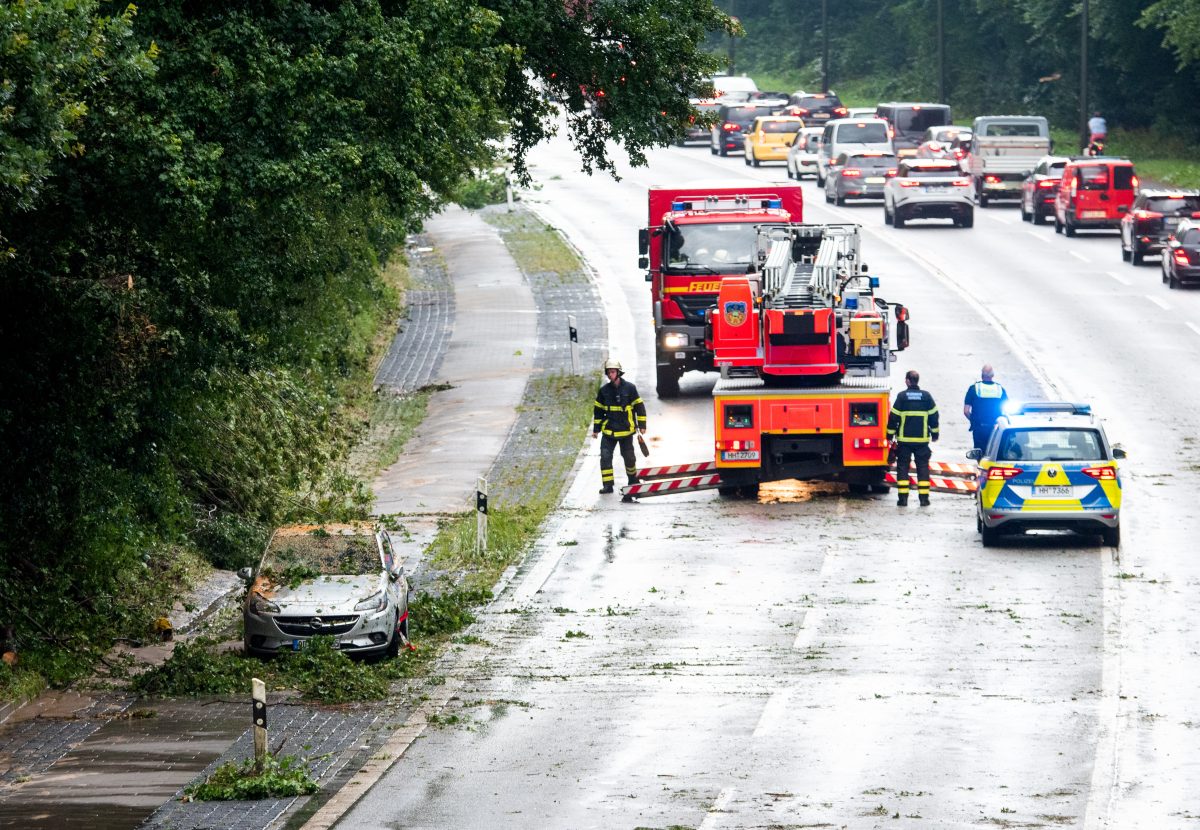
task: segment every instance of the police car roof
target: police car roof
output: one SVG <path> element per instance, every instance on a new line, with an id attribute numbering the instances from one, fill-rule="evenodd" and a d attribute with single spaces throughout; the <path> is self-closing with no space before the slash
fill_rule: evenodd
<path id="1" fill-rule="evenodd" d="M 1076 403 L 1060 401 L 1032 401 L 1019 404 L 1005 415 L 1010 426 L 1027 426 L 1041 424 L 1046 425 L 1051 424 L 1074 423 L 1078 425 L 1092 425 L 1096 421 L 1089 404 Z"/>

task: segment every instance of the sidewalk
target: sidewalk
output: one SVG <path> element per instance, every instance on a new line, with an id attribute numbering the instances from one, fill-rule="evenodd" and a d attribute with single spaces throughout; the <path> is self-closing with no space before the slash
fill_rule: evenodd
<path id="1" fill-rule="evenodd" d="M 373 757 L 409 714 L 410 700 L 391 700 L 372 705 L 320 707 L 271 702 L 270 747 L 320 760 L 314 770 L 323 791 L 313 798 L 234 802 L 182 803 L 177 798 L 182 787 L 225 762 L 251 755 L 248 699 L 135 700 L 124 693 L 85 695 L 51 693 L 16 712 L 0 712 L 8 720 L 0 724 L 0 827 L 29 828 L 87 827 L 101 830 L 133 828 L 249 830 L 293 826 L 303 821 L 307 802 L 326 799 Z M 408 253 L 420 275 L 414 303 L 376 377 L 378 386 L 408 392 L 430 383 L 449 383 L 452 388 L 433 394 L 426 419 L 399 461 L 376 480 L 377 513 L 396 516 L 414 536 L 412 564 L 436 531 L 437 516 L 465 510 L 472 502 L 476 480 L 528 451 L 514 428 L 530 376 L 569 367 L 569 352 L 559 340 L 567 311 L 578 316 L 583 352 L 584 365 L 594 365 L 606 337 L 603 313 L 593 285 L 585 277 L 566 287 L 521 274 L 496 230 L 476 214 L 454 208 L 431 220 Z"/>

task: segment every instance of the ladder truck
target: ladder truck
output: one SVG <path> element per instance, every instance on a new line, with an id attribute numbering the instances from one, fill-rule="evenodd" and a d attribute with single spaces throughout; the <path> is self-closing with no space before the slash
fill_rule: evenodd
<path id="1" fill-rule="evenodd" d="M 908 309 L 874 296 L 879 283 L 861 259 L 859 225 L 780 224 L 759 226 L 756 242 L 757 269 L 749 274 L 723 277 L 715 306 L 707 314 L 706 338 L 721 376 L 713 391 L 714 461 L 638 471 L 644 482 L 622 488 L 626 499 L 676 492 L 717 489 L 724 495 L 756 493 L 760 483 L 790 479 L 841 481 L 853 492 L 886 491 L 889 470 L 887 428 L 891 392 L 887 380 L 897 352 L 908 347 Z"/>

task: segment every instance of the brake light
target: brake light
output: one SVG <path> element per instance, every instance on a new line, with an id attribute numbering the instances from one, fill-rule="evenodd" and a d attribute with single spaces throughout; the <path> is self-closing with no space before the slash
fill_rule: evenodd
<path id="1" fill-rule="evenodd" d="M 1050 179 L 1045 179 L 1037 182 L 1037 187 L 1043 189 L 1050 189 L 1054 187 L 1058 183 L 1054 180 Z"/>
<path id="2" fill-rule="evenodd" d="M 986 183 L 994 184 L 1000 182 L 1000 177 L 993 175 L 987 175 L 984 179 Z"/>
<path id="3" fill-rule="evenodd" d="M 916 180 L 904 179 L 900 181 L 900 186 L 907 188 L 916 187 L 920 185 L 920 182 Z"/>
<path id="4" fill-rule="evenodd" d="M 1135 174 L 1132 178 L 1132 188 L 1136 191 L 1140 185 L 1140 180 Z"/>
<path id="5" fill-rule="evenodd" d="M 955 159 L 961 159 L 965 157 L 964 151 L 960 149 L 956 149 L 954 152 Z"/>
<path id="6" fill-rule="evenodd" d="M 738 124 L 730 122 L 725 122 L 722 126 L 722 130 L 729 132 L 734 131 L 741 131 L 741 126 Z"/>
<path id="7" fill-rule="evenodd" d="M 862 174 L 860 170 L 856 169 L 845 169 L 840 173 L 844 177 L 861 177 Z"/>
<path id="8" fill-rule="evenodd" d="M 797 116 L 805 116 L 810 114 L 809 109 L 801 107 L 793 107 L 794 114 Z"/>
<path id="9" fill-rule="evenodd" d="M 1180 265 L 1190 265 L 1190 260 L 1187 251 L 1183 249 L 1176 249 L 1173 253 L 1173 258 L 1176 263 Z"/>
<path id="10" fill-rule="evenodd" d="M 1143 210 L 1138 210 L 1133 212 L 1133 217 L 1138 220 L 1159 219 L 1163 218 L 1163 214 L 1158 212 Z"/>
<path id="11" fill-rule="evenodd" d="M 841 117 L 846 117 L 848 114 L 848 109 L 843 107 L 838 107 L 833 109 L 833 113 Z"/>
<path id="12" fill-rule="evenodd" d="M 888 178 L 897 176 L 898 171 L 895 167 L 887 170 L 885 174 Z"/>
<path id="13" fill-rule="evenodd" d="M 993 467 L 988 470 L 987 477 L 988 480 L 998 480 L 1005 481 L 1019 475 L 1024 471 L 1020 468 L 1010 467 Z"/>
<path id="14" fill-rule="evenodd" d="M 966 179 L 957 179 L 952 182 L 954 186 L 962 187 L 966 187 L 970 185 L 970 180 Z"/>
<path id="15" fill-rule="evenodd" d="M 1097 480 L 1116 480 L 1116 469 L 1110 466 L 1102 467 L 1087 467 L 1082 469 L 1081 472 Z"/>

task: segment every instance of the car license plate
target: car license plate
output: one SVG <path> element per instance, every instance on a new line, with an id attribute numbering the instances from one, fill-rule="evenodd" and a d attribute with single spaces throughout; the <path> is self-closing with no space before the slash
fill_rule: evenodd
<path id="1" fill-rule="evenodd" d="M 302 640 L 298 639 L 293 639 L 292 644 L 292 650 L 297 652 L 301 650 Z"/>
<path id="2" fill-rule="evenodd" d="M 722 451 L 722 461 L 757 461 L 760 457 L 759 451 Z"/>
<path id="3" fill-rule="evenodd" d="M 869 184 L 880 184 L 885 183 L 886 180 L 885 177 L 868 177 L 864 180 Z"/>
<path id="4" fill-rule="evenodd" d="M 1040 497 L 1071 497 L 1073 488 L 1070 486 L 1033 486 L 1033 495 Z"/>
<path id="5" fill-rule="evenodd" d="M 1106 218 L 1106 211 L 1098 211 L 1092 210 L 1090 211 L 1083 211 L 1080 213 L 1080 217 L 1085 219 Z"/>
<path id="6" fill-rule="evenodd" d="M 1164 217 L 1163 221 L 1164 227 L 1176 227 L 1179 223 L 1179 217 Z"/>

